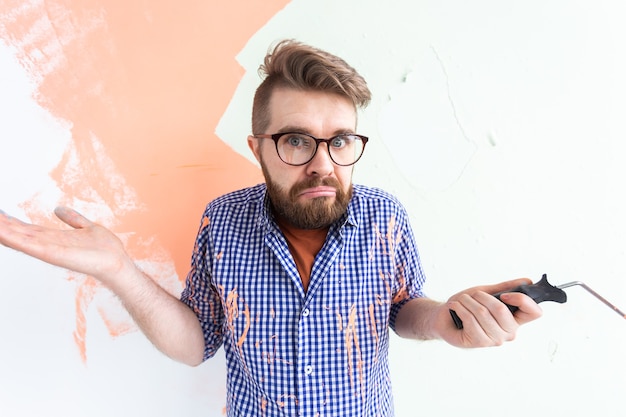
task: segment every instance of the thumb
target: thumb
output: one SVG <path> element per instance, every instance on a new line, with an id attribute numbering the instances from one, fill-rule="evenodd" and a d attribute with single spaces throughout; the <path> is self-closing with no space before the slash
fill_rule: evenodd
<path id="1" fill-rule="evenodd" d="M 94 224 L 85 217 L 76 211 L 68 207 L 61 206 L 55 208 L 54 212 L 57 217 L 62 221 L 75 229 L 79 229 L 88 227 Z"/>

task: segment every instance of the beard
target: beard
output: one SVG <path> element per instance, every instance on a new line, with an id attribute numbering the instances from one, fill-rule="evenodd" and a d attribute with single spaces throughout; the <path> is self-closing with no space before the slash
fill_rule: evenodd
<path id="1" fill-rule="evenodd" d="M 317 229 L 327 227 L 339 219 L 346 211 L 352 195 L 352 183 L 347 191 L 343 190 L 338 180 L 334 178 L 325 178 L 313 177 L 297 183 L 288 190 L 282 189 L 271 177 L 263 164 L 261 164 L 267 187 L 267 192 L 275 214 L 283 218 L 295 227 L 301 229 Z M 331 186 L 337 191 L 333 202 L 329 197 L 319 197 L 303 201 L 298 200 L 299 193 L 306 189 L 319 186 Z"/>

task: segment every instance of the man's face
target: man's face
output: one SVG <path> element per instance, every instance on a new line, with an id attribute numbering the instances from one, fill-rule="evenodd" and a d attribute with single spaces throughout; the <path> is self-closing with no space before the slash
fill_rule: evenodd
<path id="1" fill-rule="evenodd" d="M 294 226 L 305 229 L 314 229 L 328 226 L 340 217 L 345 212 L 352 193 L 352 166 L 345 167 L 334 164 L 330 158 L 326 144 L 320 144 L 317 153 L 309 163 L 301 166 L 292 166 L 285 163 L 278 156 L 274 142 L 270 139 L 261 139 L 249 135 L 248 144 L 261 165 L 268 189 L 268 193 L 274 210 Z M 339 95 L 313 91 L 301 91 L 283 88 L 275 90 L 270 101 L 271 121 L 266 133 L 297 132 L 310 134 L 318 138 L 329 138 L 342 133 L 354 133 L 356 125 L 356 112 L 351 101 Z"/>

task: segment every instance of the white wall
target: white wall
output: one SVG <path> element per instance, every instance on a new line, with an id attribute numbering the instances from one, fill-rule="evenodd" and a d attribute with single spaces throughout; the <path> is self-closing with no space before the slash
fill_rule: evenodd
<path id="1" fill-rule="evenodd" d="M 536 280 L 545 272 L 554 284 L 581 280 L 626 310 L 626 199 L 624 195 L 626 139 L 626 51 L 624 47 L 626 7 L 619 1 L 513 0 L 439 1 L 366 1 L 294 0 L 253 37 L 238 58 L 247 72 L 216 132 L 234 148 L 251 158 L 245 144 L 251 93 L 258 82 L 256 70 L 269 44 L 278 38 L 295 37 L 341 55 L 367 78 L 375 98 L 360 118 L 359 132 L 373 138 L 355 172 L 355 182 L 379 186 L 396 193 L 410 211 L 432 297 L 442 299 L 469 286 L 523 276 Z M 211 416 L 223 415 L 223 357 L 192 370 L 172 363 L 158 353 L 137 333 L 111 339 L 103 327 L 89 327 L 89 362 L 81 363 L 71 336 L 74 326 L 74 290 L 64 279 L 64 273 L 7 250 L 0 250 L 0 328 L 4 337 L 0 349 L 0 410 L 3 415 L 27 416 L 45 414 L 46 410 L 63 410 L 65 416 L 179 415 L 186 411 Z M 391 353 L 398 416 L 431 415 L 521 416 L 547 414 L 621 416 L 626 413 L 620 398 L 626 386 L 623 353 L 626 349 L 626 321 L 579 288 L 571 288 L 567 304 L 544 303 L 544 318 L 523 328 L 516 341 L 500 348 L 464 351 L 436 342 L 415 343 L 394 338 Z M 46 177 L 67 144 L 67 127 L 42 112 L 30 97 L 32 88 L 9 49 L 0 43 L 0 188 L 0 208 L 20 217 L 20 202 L 40 191 L 51 205 L 55 197 Z M 14 178 L 17 165 L 29 165 L 28 176 Z"/>

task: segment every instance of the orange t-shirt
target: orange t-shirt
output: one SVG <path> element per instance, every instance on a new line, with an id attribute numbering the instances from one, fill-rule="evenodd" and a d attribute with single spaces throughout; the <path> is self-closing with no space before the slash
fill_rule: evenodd
<path id="1" fill-rule="evenodd" d="M 277 218 L 277 223 L 287 240 L 288 246 L 297 267 L 305 292 L 307 291 L 311 273 L 315 257 L 324 244 L 328 231 L 328 227 L 320 229 L 300 229 L 293 226 L 285 220 L 281 218 Z"/>

